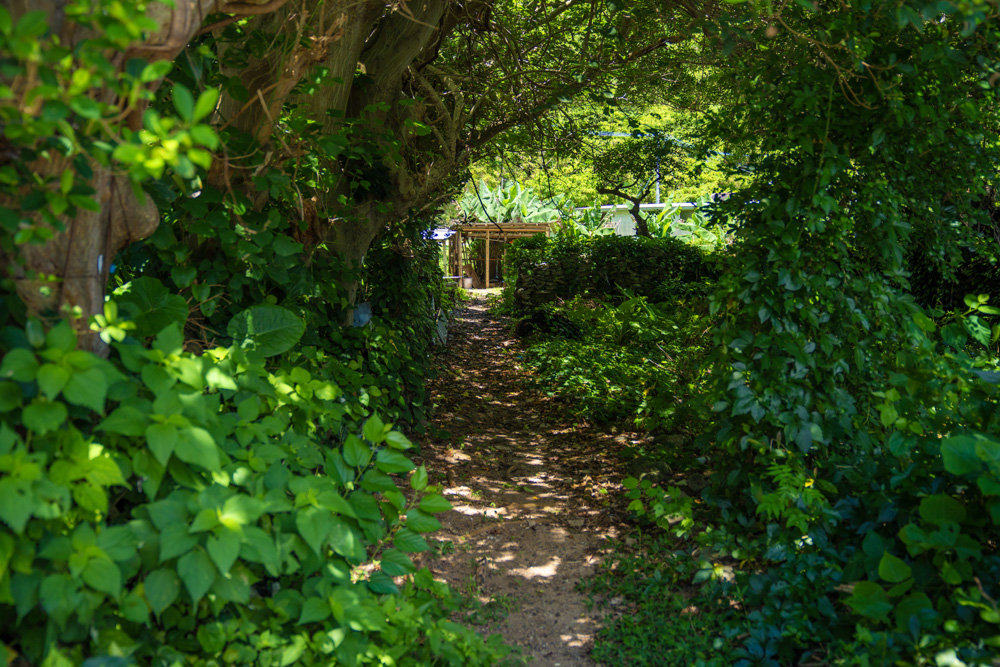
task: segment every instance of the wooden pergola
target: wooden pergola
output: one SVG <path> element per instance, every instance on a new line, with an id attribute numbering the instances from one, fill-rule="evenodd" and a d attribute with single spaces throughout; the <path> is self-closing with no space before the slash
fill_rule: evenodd
<path id="1" fill-rule="evenodd" d="M 471 272 L 473 280 L 479 279 L 477 272 L 465 261 L 473 259 L 464 255 L 464 242 L 474 240 L 484 240 L 485 253 L 483 259 L 485 271 L 481 283 L 489 289 L 491 276 L 499 275 L 499 270 L 491 270 L 491 263 L 496 263 L 498 268 L 506 252 L 506 243 L 514 239 L 530 237 L 539 234 L 550 235 L 550 228 L 554 223 L 508 223 L 504 224 L 490 223 L 460 223 L 451 227 L 456 233 L 450 238 L 449 257 L 449 270 L 452 275 L 460 278 Z M 501 243 L 504 249 L 491 258 L 491 246 L 495 243 Z"/>

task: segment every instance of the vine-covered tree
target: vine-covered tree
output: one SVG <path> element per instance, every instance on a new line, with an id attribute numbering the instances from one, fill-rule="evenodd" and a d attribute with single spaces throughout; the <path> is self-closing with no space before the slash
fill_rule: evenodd
<path id="1" fill-rule="evenodd" d="M 283 201 L 307 257 L 324 244 L 346 265 L 343 280 L 350 301 L 357 282 L 350 277 L 379 231 L 434 202 L 452 187 L 469 160 L 503 132 L 545 115 L 554 105 L 585 90 L 606 87 L 672 43 L 689 37 L 694 18 L 683 4 L 666 9 L 676 21 L 662 23 L 650 11 L 615 28 L 614 8 L 595 1 L 561 5 L 431 1 L 418 6 L 277 0 L 262 4 L 180 2 L 173 4 L 127 5 L 56 2 L 48 14 L 61 18 L 50 27 L 26 2 L 12 6 L 12 39 L 33 42 L 5 77 L 14 96 L 7 106 L 7 124 L 29 129 L 9 135 L 9 160 L 24 165 L 6 195 L 12 226 L 24 229 L 5 250 L 6 261 L 16 275 L 19 294 L 32 312 L 67 310 L 85 333 L 87 318 L 103 309 L 103 289 L 113 257 L 127 244 L 149 235 L 158 224 L 154 208 L 134 186 L 155 181 L 186 196 L 207 186 L 225 193 L 228 201 L 242 197 L 258 214 Z M 152 94 L 173 103 L 178 118 L 167 120 L 144 112 Z M 14 205 L 29 174 L 37 174 L 30 213 L 24 216 Z M 66 108 L 58 117 L 32 118 L 43 101 Z M 83 45 L 69 61 L 62 54 L 74 45 Z M 163 63 L 180 54 L 174 74 Z M 186 241 L 196 255 L 200 241 L 190 236 Z M 55 141 L 64 148 L 47 152 L 43 145 Z M 101 55 L 106 47 L 118 50 L 110 60 Z M 199 176 L 196 165 L 210 170 Z"/>

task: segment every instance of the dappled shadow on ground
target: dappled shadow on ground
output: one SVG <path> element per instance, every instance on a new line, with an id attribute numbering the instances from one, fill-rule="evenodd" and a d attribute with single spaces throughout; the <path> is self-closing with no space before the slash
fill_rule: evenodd
<path id="1" fill-rule="evenodd" d="M 425 557 L 423 564 L 471 600 L 464 619 L 481 626 L 483 632 L 500 632 L 538 666 L 595 665 L 587 655 L 600 619 L 598 610 L 587 610 L 586 598 L 575 590 L 580 577 L 590 576 L 607 549 L 607 537 L 620 537 L 628 528 L 624 522 L 620 482 L 624 476 L 616 452 L 628 442 L 630 434 L 606 433 L 572 421 L 552 400 L 524 388 L 520 344 L 505 332 L 504 323 L 487 313 L 485 294 L 478 294 L 451 326 L 448 348 L 439 355 L 438 378 L 430 384 L 435 408 L 431 437 L 422 441 L 422 453 L 433 482 L 441 485 L 456 510 L 440 516 L 445 529 L 436 534 L 438 554 Z"/>

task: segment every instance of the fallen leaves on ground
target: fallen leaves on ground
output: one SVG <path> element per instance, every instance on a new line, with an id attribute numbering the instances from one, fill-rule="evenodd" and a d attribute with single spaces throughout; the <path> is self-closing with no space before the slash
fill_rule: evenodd
<path id="1" fill-rule="evenodd" d="M 589 576 L 608 550 L 607 538 L 620 538 L 629 530 L 620 489 L 625 474 L 617 454 L 633 435 L 607 432 L 569 418 L 564 407 L 543 394 L 525 389 L 525 372 L 518 362 L 522 347 L 507 331 L 506 322 L 488 312 L 485 294 L 474 294 L 472 301 L 459 313 L 449 330 L 449 345 L 439 355 L 438 377 L 429 383 L 434 409 L 429 438 L 422 442 L 422 455 L 433 478 L 456 509 L 439 516 L 444 529 L 432 535 L 436 553 L 422 559 L 435 574 L 467 598 L 466 621 L 478 624 L 484 632 L 499 632 L 535 665 L 586 666 L 594 664 L 588 650 L 600 621 L 600 611 L 587 609 L 586 598 L 575 589 L 580 577 Z"/>

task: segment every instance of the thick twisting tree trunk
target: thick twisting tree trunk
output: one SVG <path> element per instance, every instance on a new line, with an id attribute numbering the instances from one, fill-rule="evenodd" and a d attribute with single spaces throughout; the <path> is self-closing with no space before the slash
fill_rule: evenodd
<path id="1" fill-rule="evenodd" d="M 102 312 L 109 269 L 113 258 L 124 246 L 153 234 L 159 221 L 156 207 L 144 196 L 136 196 L 127 176 L 108 167 L 94 165 L 91 183 L 101 209 L 94 211 L 79 209 L 75 217 L 63 219 L 64 229 L 55 231 L 46 244 L 20 246 L 17 256 L 0 256 L 5 271 L 16 282 L 18 294 L 32 315 L 70 317 L 80 334 L 80 347 L 99 352 L 105 351 L 100 339 L 88 330 L 88 317 Z M 147 14 L 161 27 L 160 31 L 123 53 L 114 54 L 112 62 L 120 68 L 132 58 L 141 58 L 148 61 L 171 60 L 185 47 L 201 26 L 206 15 L 219 11 L 250 14 L 266 11 L 282 3 L 228 3 L 223 0 L 176 0 L 170 4 L 152 3 Z M 28 11 L 42 11 L 47 14 L 52 37 L 71 49 L 92 35 L 64 15 L 67 0 L 13 0 L 7 4 L 15 23 Z M 73 168 L 68 159 L 53 155 L 37 159 L 29 168 L 42 179 L 58 178 L 65 168 Z M 144 105 L 126 109 L 122 122 L 133 129 L 140 128 Z M 102 102 L 115 103 L 120 101 L 106 89 L 90 93 Z M 19 209 L 18 201 L 3 201 L 0 196 L 0 204 Z M 15 95 L 18 85 L 26 86 L 31 83 L 14 81 Z M 16 155 L 8 155 L 0 160 L 18 159 Z"/>
<path id="2" fill-rule="evenodd" d="M 398 138 L 405 154 L 410 112 L 399 105 L 415 62 L 434 60 L 438 46 L 477 2 L 467 6 L 448 0 L 432 0 L 395 10 L 376 0 L 336 1 L 311 12 L 290 4 L 271 15 L 258 18 L 248 29 L 269 34 L 283 33 L 292 48 L 252 57 L 246 67 L 226 69 L 225 74 L 239 77 L 250 96 L 250 103 L 241 103 L 225 96 L 219 110 L 224 121 L 253 136 L 273 164 L 279 164 L 295 151 L 273 136 L 274 122 L 286 101 L 306 106 L 312 119 L 322 122 L 325 135 L 378 129 L 378 134 Z M 307 220 L 309 228 L 317 228 L 312 240 L 314 244 L 324 243 L 341 257 L 349 269 L 358 269 L 372 241 L 392 220 L 402 220 L 420 199 L 435 190 L 461 159 L 456 131 L 450 130 L 428 166 L 411 160 L 388 158 L 393 151 L 384 141 L 371 147 L 374 163 L 363 167 L 375 173 L 381 187 L 364 192 L 350 186 L 358 176 L 359 165 L 347 160 L 333 160 L 331 169 L 340 175 L 333 187 L 311 193 L 308 201 L 315 207 L 318 220 Z M 344 83 L 326 86 L 302 99 L 293 99 L 292 90 L 315 67 L 325 68 L 328 76 Z M 222 163 L 214 171 L 215 184 L 231 187 L 240 178 L 238 169 L 228 171 Z M 267 195 L 255 191 L 247 178 L 242 184 L 248 196 L 259 207 L 266 205 Z M 357 289 L 356 280 L 348 276 L 343 282 L 352 303 Z M 240 44 L 222 44 L 221 49 L 240 48 Z M 462 121 L 449 111 L 449 122 Z"/>

